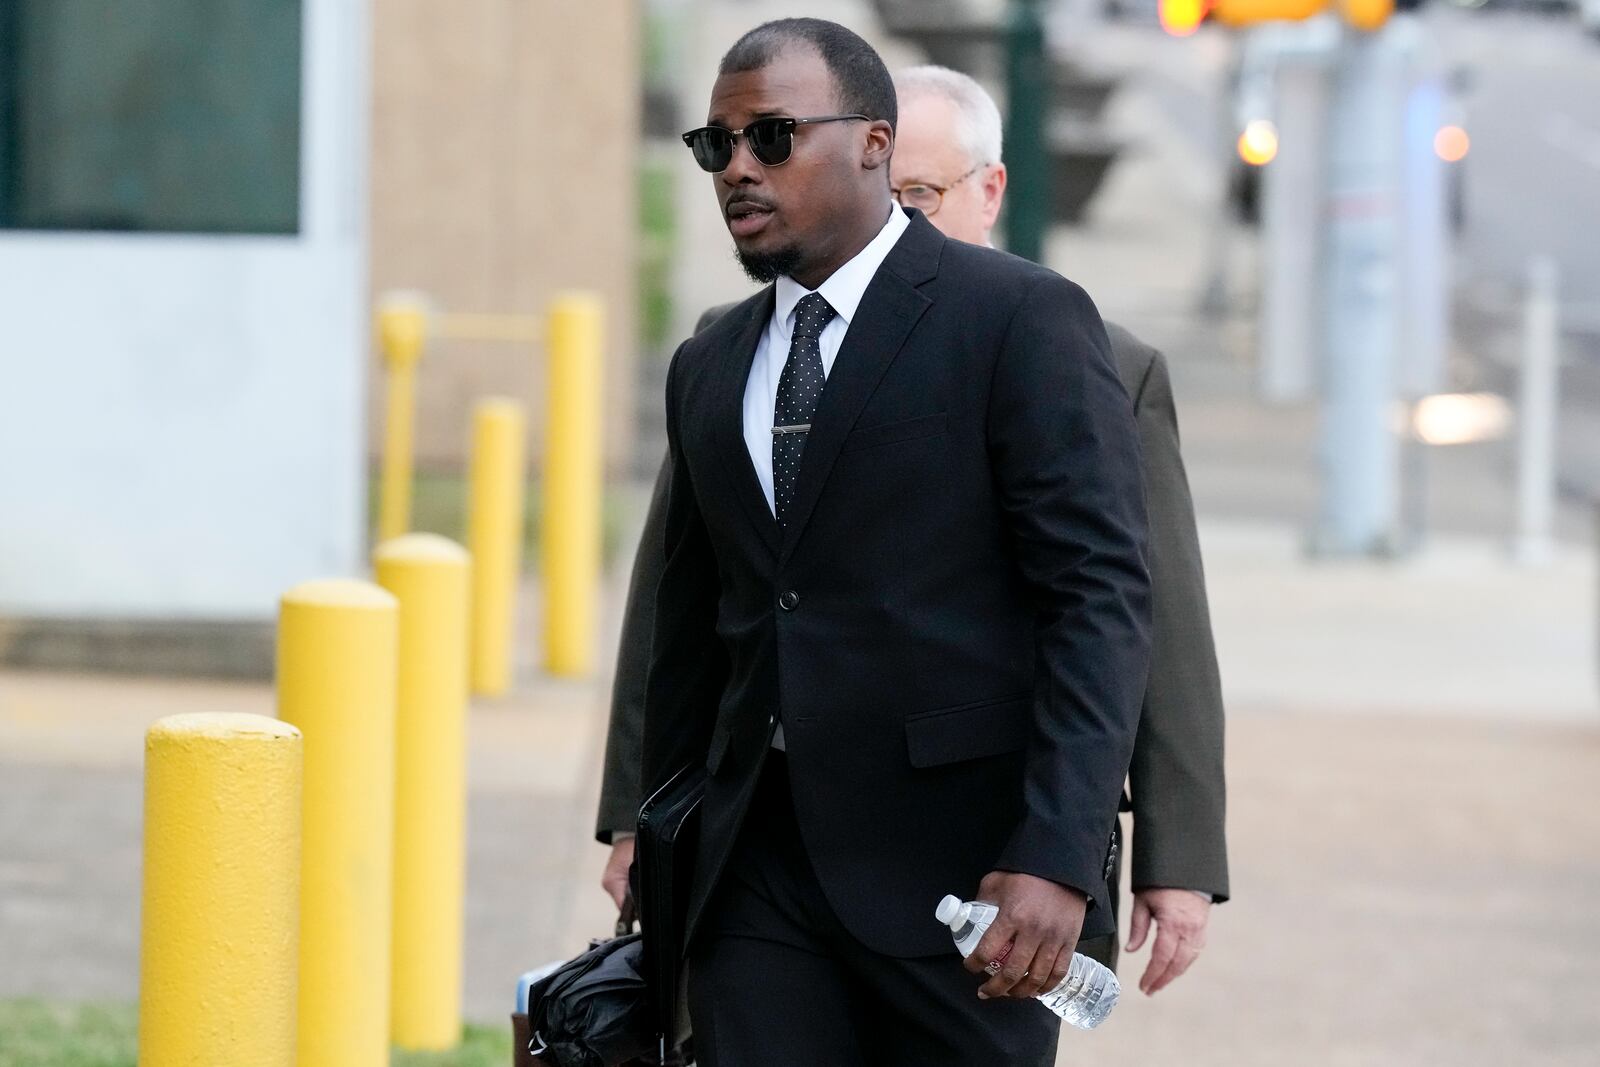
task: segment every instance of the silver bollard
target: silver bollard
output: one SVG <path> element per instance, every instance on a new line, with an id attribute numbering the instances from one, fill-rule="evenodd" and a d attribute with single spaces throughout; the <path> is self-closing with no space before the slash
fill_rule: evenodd
<path id="1" fill-rule="evenodd" d="M 1556 263 L 1546 255 L 1530 260 L 1523 323 L 1523 361 L 1518 401 L 1516 515 L 1512 555 L 1516 563 L 1531 565 L 1547 561 L 1552 553 L 1556 482 L 1555 427 L 1559 381 L 1559 334 L 1558 275 Z"/>

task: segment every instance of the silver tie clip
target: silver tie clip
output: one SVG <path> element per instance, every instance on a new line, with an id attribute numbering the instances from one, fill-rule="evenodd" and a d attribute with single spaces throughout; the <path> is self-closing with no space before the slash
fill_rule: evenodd
<path id="1" fill-rule="evenodd" d="M 811 423 L 804 423 L 800 424 L 792 424 L 772 427 L 772 433 L 776 435 L 806 432 L 811 428 Z"/>

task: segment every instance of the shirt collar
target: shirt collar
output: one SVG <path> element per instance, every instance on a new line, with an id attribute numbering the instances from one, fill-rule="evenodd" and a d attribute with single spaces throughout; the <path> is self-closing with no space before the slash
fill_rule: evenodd
<path id="1" fill-rule="evenodd" d="M 891 205 L 889 218 L 878 234 L 855 257 L 839 268 L 816 289 L 846 324 L 850 324 L 868 285 L 909 224 L 910 218 L 899 205 Z M 787 275 L 778 277 L 776 284 L 774 316 L 785 336 L 790 332 L 794 312 L 800 300 L 811 292 Z"/>

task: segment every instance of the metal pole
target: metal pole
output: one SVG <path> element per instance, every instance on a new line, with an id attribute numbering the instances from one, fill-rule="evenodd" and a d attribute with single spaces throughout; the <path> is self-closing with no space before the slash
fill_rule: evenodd
<path id="1" fill-rule="evenodd" d="M 1007 87 L 1007 134 L 1005 147 L 1009 192 L 1006 201 L 1004 228 L 1007 251 L 1038 263 L 1044 255 L 1044 239 L 1052 212 L 1048 148 L 1046 143 L 1049 90 L 1045 48 L 1045 33 L 1034 0 L 1013 0 L 1008 38 Z"/>
<path id="2" fill-rule="evenodd" d="M 373 561 L 378 583 L 395 597 L 399 606 L 399 628 L 395 758 L 395 816 L 391 972 L 391 1040 L 399 1049 L 444 1051 L 461 1042 L 466 795 L 466 719 L 468 699 L 469 557 L 461 545 L 433 534 L 417 533 L 386 541 L 375 550 Z"/>
<path id="3" fill-rule="evenodd" d="M 604 460 L 603 455 L 603 307 L 597 295 L 574 293 L 553 302 L 549 318 L 549 371 L 540 548 L 543 595 L 544 664 L 549 674 L 578 678 L 593 671 L 602 549 Z"/>
<path id="4" fill-rule="evenodd" d="M 1328 192 L 1326 354 L 1319 461 L 1323 496 L 1311 546 L 1316 555 L 1392 555 L 1399 547 L 1400 420 L 1395 387 L 1396 351 L 1400 334 L 1400 295 L 1398 282 L 1400 183 L 1404 79 L 1401 58 L 1386 29 L 1373 35 L 1345 31 L 1333 78 Z"/>
<path id="5" fill-rule="evenodd" d="M 467 537 L 471 557 L 472 613 L 470 648 L 470 676 L 474 694 L 499 697 L 509 691 L 513 680 L 513 652 L 517 597 L 525 529 L 525 465 L 526 417 L 520 401 L 507 398 L 486 398 L 474 408 L 468 498 Z"/>
<path id="6" fill-rule="evenodd" d="M 428 311 L 417 297 L 406 294 L 394 294 L 384 298 L 378 313 L 378 333 L 387 374 L 387 395 L 380 486 L 378 540 L 392 539 L 406 532 L 410 527 L 414 454 L 415 385 L 417 366 L 424 353 L 428 332 Z"/>
<path id="7" fill-rule="evenodd" d="M 291 1067 L 295 1064 L 298 930 L 301 863 L 303 745 L 301 732 L 287 723 L 253 714 L 195 713 L 164 717 L 148 729 L 145 747 L 145 804 L 138 1033 L 140 1067 L 222 1062 L 237 1067 Z"/>
<path id="8" fill-rule="evenodd" d="M 296 1067 L 387 1067 L 389 1061 L 397 669 L 398 665 L 398 602 L 390 593 L 371 583 L 349 579 L 323 579 L 298 584 L 281 597 L 277 649 L 277 716 L 304 733 L 302 874 L 301 872 Z"/>
<path id="9" fill-rule="evenodd" d="M 1524 314 L 1523 358 L 1518 411 L 1517 500 L 1516 533 L 1513 548 L 1514 560 L 1525 565 L 1547 560 L 1552 549 L 1555 494 L 1555 423 L 1557 411 L 1559 348 L 1558 272 L 1555 262 L 1545 255 L 1530 261 Z"/>
<path id="10" fill-rule="evenodd" d="M 1450 333 L 1450 287 L 1449 252 L 1451 236 L 1448 218 L 1447 174 L 1433 142 L 1444 117 L 1445 89 L 1442 77 L 1418 40 L 1414 24 L 1408 20 L 1396 28 L 1408 37 L 1408 66 L 1415 68 L 1410 74 L 1405 108 L 1404 211 L 1400 276 L 1404 313 L 1398 377 L 1401 394 L 1409 400 L 1441 391 L 1445 386 Z"/>
<path id="11" fill-rule="evenodd" d="M 1322 345 L 1320 316 L 1321 264 L 1319 257 L 1323 201 L 1322 181 L 1327 168 L 1325 132 L 1329 89 L 1329 58 L 1309 35 L 1320 28 L 1295 24 L 1280 28 L 1286 37 L 1292 29 L 1299 41 L 1295 50 L 1284 49 L 1276 73 L 1276 118 L 1281 137 L 1277 155 L 1261 174 L 1261 236 L 1262 252 L 1259 361 L 1257 382 L 1260 395 L 1269 402 L 1288 403 L 1310 400 L 1315 392 L 1317 355 Z"/>
<path id="12" fill-rule="evenodd" d="M 1232 171 L 1235 149 L 1234 99 L 1240 74 L 1240 49 L 1238 32 L 1230 30 L 1225 37 L 1227 56 L 1213 102 L 1212 142 L 1217 154 L 1217 174 L 1216 202 L 1206 236 L 1206 270 L 1199 301 L 1199 309 L 1204 316 L 1218 318 L 1227 312 L 1229 301 L 1229 264 L 1230 240 L 1234 223 L 1228 176 Z"/>

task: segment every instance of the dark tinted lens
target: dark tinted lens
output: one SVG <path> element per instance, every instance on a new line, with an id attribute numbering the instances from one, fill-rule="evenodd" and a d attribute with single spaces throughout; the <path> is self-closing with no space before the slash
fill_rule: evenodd
<path id="1" fill-rule="evenodd" d="M 784 163 L 789 158 L 792 148 L 794 124 L 793 120 L 784 118 L 767 118 L 750 123 L 745 130 L 745 137 L 752 152 L 759 162 L 767 166 L 774 166 Z"/>
<path id="2" fill-rule="evenodd" d="M 684 139 L 690 148 L 698 165 L 704 170 L 715 173 L 726 169 L 732 158 L 732 139 L 729 131 L 715 127 L 704 127 L 684 135 Z"/>

